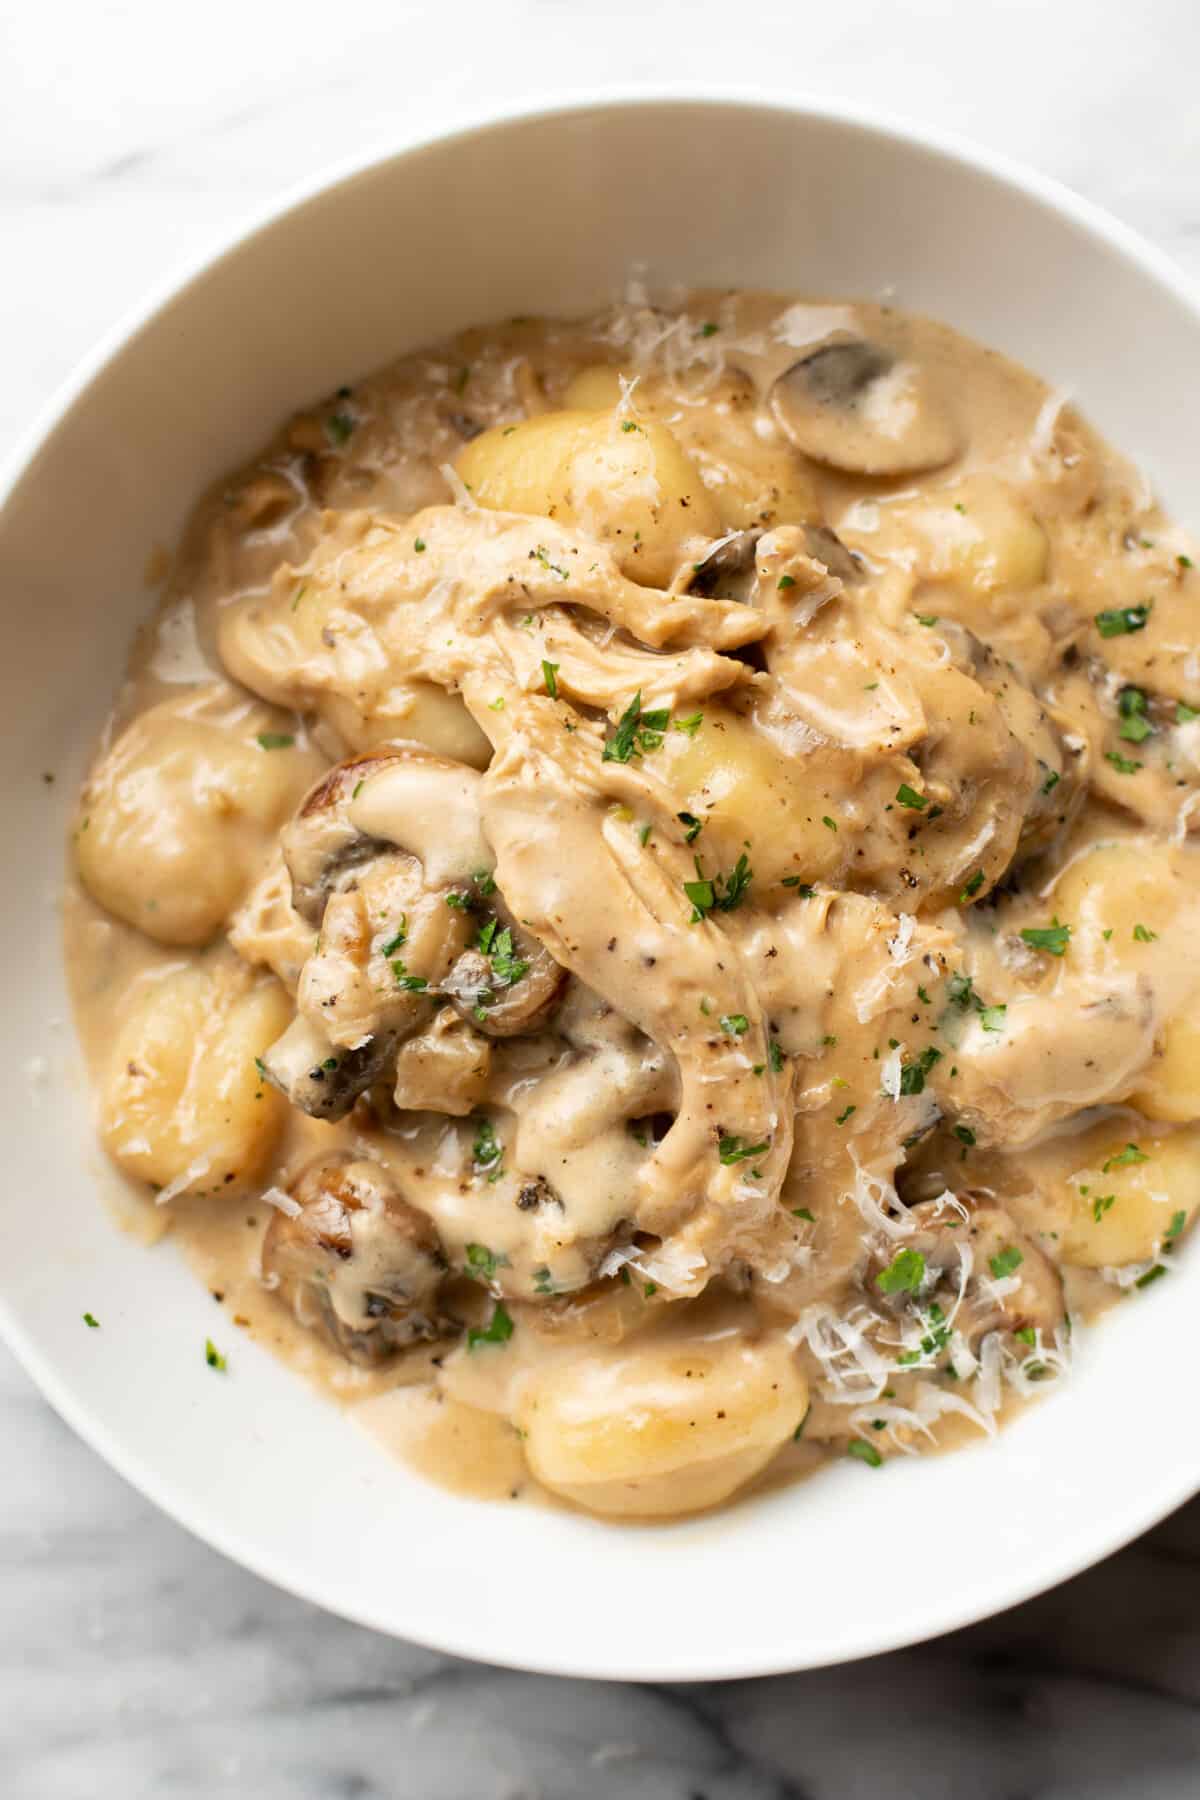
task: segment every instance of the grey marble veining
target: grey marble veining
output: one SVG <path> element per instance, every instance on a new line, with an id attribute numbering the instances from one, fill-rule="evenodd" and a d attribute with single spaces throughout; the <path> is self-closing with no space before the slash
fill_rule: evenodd
<path id="1" fill-rule="evenodd" d="M 0 1800 L 200 1800 L 243 1795 L 259 1800 L 700 1800 L 1183 1800 L 1200 1789 L 1200 1500 L 1095 1571 L 1011 1613 L 938 1642 L 840 1670 L 723 1686 L 656 1688 L 555 1681 L 468 1665 L 349 1626 L 270 1588 L 197 1543 L 134 1493 L 68 1432 L 0 1350 Z M 142 294 L 292 182 L 452 107 L 608 81 L 719 80 L 840 94 L 965 133 L 1039 165 L 1136 224 L 1200 279 L 1199 108 L 1200 10 L 1192 0 L 981 0 L 691 1 L 513 0 L 505 7 L 364 0 L 337 13 L 281 0 L 213 0 L 207 5 L 0 5 L 0 239 L 3 249 L 0 452 L 8 448 L 78 357 Z M 933 1518 L 898 1532 L 885 1580 L 945 1580 Z M 813 1543 L 800 1542 L 780 1584 L 800 1610 Z M 739 1604 L 713 1569 L 713 1614 Z"/>

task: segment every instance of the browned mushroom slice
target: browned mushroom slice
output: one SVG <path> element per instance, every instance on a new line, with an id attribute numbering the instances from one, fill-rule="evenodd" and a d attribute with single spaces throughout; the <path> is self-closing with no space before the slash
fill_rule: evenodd
<path id="1" fill-rule="evenodd" d="M 927 369 L 867 340 L 841 335 L 807 353 L 775 380 L 769 395 L 774 414 L 793 444 L 811 459 L 848 472 L 885 476 L 910 473 L 947 463 L 962 447 L 962 435 Z"/>
<path id="2" fill-rule="evenodd" d="M 546 1023 L 563 996 L 568 974 L 537 938 L 518 924 L 497 894 L 489 903 L 494 911 L 480 928 L 475 946 L 461 954 L 442 983 L 442 989 L 464 1020 L 488 1037 L 501 1038 L 536 1032 Z"/>
<path id="3" fill-rule="evenodd" d="M 804 527 L 808 550 L 811 557 L 825 566 L 829 573 L 848 585 L 858 582 L 864 577 L 861 561 L 829 526 L 809 524 Z"/>
<path id="4" fill-rule="evenodd" d="M 320 1332 L 349 1360 L 370 1367 L 414 1344 L 441 1336 L 450 1328 L 438 1309 L 439 1292 L 446 1275 L 446 1261 L 429 1218 L 404 1200 L 388 1173 L 375 1162 L 346 1155 L 318 1158 L 299 1175 L 288 1195 L 294 1209 L 279 1210 L 267 1229 L 262 1248 L 262 1275 L 303 1326 Z"/>
<path id="5" fill-rule="evenodd" d="M 303 1016 L 298 1016 L 260 1060 L 264 1075 L 295 1107 L 314 1118 L 334 1122 L 348 1115 L 361 1093 L 382 1077 L 395 1045 L 394 1034 L 378 1034 L 354 1050 L 337 1047 Z"/>
<path id="6" fill-rule="evenodd" d="M 435 755 L 419 746 L 407 745 L 357 755 L 337 765 L 313 788 L 282 837 L 285 858 L 292 877 L 294 906 L 312 924 L 320 924 L 330 894 L 353 884 L 358 870 L 388 851 L 404 851 L 423 865 L 427 887 L 443 888 L 468 879 L 491 862 L 479 825 L 477 797 L 480 776 L 474 769 Z"/>
<path id="7" fill-rule="evenodd" d="M 401 1110 L 432 1111 L 455 1116 L 468 1116 L 484 1098 L 491 1067 L 492 1052 L 489 1042 L 451 1006 L 442 1006 L 434 1016 L 427 1030 L 406 1040 L 396 1056 L 394 1102 Z"/>
<path id="8" fill-rule="evenodd" d="M 756 578 L 755 550 L 763 529 L 757 528 L 737 532 L 717 540 L 703 557 L 693 565 L 686 591 L 702 597 L 747 602 Z"/>

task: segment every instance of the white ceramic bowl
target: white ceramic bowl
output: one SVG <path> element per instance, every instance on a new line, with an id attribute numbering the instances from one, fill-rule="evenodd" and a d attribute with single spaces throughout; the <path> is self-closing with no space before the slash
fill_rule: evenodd
<path id="1" fill-rule="evenodd" d="M 652 1679 L 738 1676 L 824 1664 L 898 1646 L 1000 1609 L 1078 1570 L 1145 1528 L 1200 1486 L 1200 1436 L 1190 1429 L 1200 1252 L 1085 1340 L 1073 1383 L 991 1443 L 944 1458 L 840 1466 L 809 1483 L 695 1522 L 636 1529 L 537 1508 L 469 1503 L 425 1486 L 251 1342 L 229 1340 L 230 1373 L 217 1380 L 202 1361 L 214 1304 L 169 1245 L 145 1251 L 117 1234 L 98 1200 L 99 1161 L 67 1015 L 55 903 L 72 792 L 149 599 L 141 575 L 151 544 L 171 541 L 199 488 L 255 447 L 287 410 L 410 347 L 468 323 L 516 313 L 583 311 L 619 292 L 632 263 L 646 262 L 652 278 L 897 298 L 1013 354 L 1074 395 L 1185 517 L 1200 485 L 1200 440 L 1182 394 L 1200 358 L 1200 313 L 1169 264 L 1125 230 L 1052 185 L 969 150 L 828 106 L 662 94 L 585 100 L 552 112 L 497 118 L 342 174 L 275 213 L 121 331 L 59 399 L 14 467 L 0 522 L 5 622 L 0 711 L 6 721 L 9 842 L 23 846 L 0 893 L 7 1176 L 0 1204 L 0 1325 L 49 1400 L 104 1457 L 186 1526 L 261 1574 L 344 1615 L 446 1650 L 546 1672 Z"/>

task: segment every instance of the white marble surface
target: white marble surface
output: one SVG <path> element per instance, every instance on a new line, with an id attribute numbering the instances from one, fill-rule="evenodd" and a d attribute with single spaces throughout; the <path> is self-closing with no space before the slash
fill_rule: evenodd
<path id="1" fill-rule="evenodd" d="M 1012 1614 L 935 1644 L 836 1672 L 702 1689 L 641 1689 L 559 1682 L 463 1665 L 341 1623 L 265 1586 L 190 1539 L 116 1478 L 60 1424 L 3 1350 L 0 1357 L 0 1794 L 14 1800 L 102 1800 L 412 1796 L 422 1800 L 627 1796 L 631 1800 L 1041 1800 L 1111 1796 L 1179 1800 L 1200 1791 L 1200 1501 L 1098 1570 Z M 1 453 L 74 362 L 145 290 L 294 180 L 470 100 L 553 94 L 602 80 L 711 79 L 842 94 L 964 132 L 1036 163 L 1141 227 L 1200 278 L 1199 9 L 1192 0 L 789 0 L 687 0 L 511 0 L 507 6 L 368 0 L 346 7 L 219 0 L 191 10 L 150 0 L 5 0 L 0 6 Z M 940 1579 L 933 1520 L 896 1537 L 897 1578 Z M 799 1545 L 788 1583 L 799 1608 L 812 1544 Z M 714 1609 L 735 1604 L 714 1570 Z"/>

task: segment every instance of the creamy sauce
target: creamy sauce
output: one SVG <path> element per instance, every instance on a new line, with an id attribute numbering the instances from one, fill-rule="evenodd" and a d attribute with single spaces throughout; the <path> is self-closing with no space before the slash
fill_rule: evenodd
<path id="1" fill-rule="evenodd" d="M 618 1518 L 693 1512 L 849 1453 L 865 1462 L 978 1434 L 1067 1371 L 1075 1322 L 1167 1276 L 1200 1197 L 1196 800 L 1200 787 L 1200 643 L 1190 541 L 1159 513 L 1140 478 L 1031 374 L 935 323 L 881 307 L 701 293 L 674 312 L 629 304 L 584 323 L 513 321 L 409 357 L 295 417 L 256 461 L 205 496 L 186 529 L 81 801 L 65 927 L 68 963 L 108 1152 L 139 1185 L 144 1233 L 168 1221 L 235 1325 L 267 1343 L 426 1474 L 481 1498 L 544 1493 Z"/>

